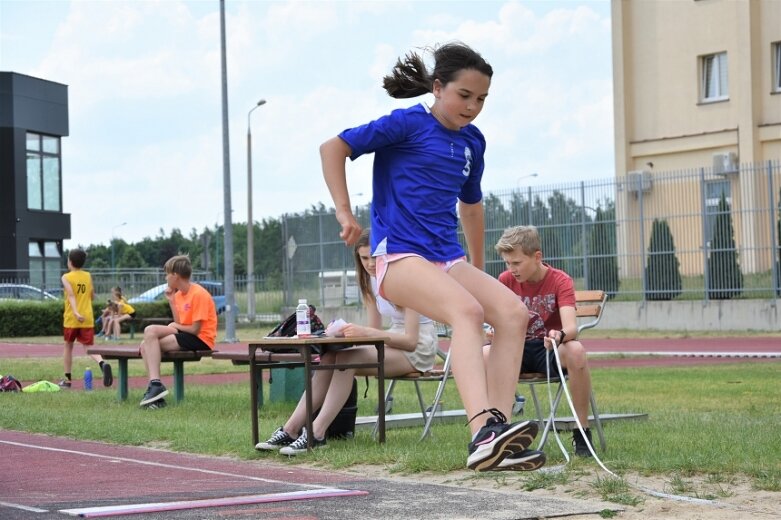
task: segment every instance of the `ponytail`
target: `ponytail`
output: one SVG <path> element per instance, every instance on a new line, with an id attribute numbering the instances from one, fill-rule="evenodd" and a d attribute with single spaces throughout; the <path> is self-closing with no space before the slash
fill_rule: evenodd
<path id="1" fill-rule="evenodd" d="M 409 52 L 403 59 L 399 58 L 396 63 L 391 73 L 383 78 L 383 87 L 391 97 L 398 98 L 409 98 L 416 97 L 431 92 L 433 80 L 428 73 L 425 64 L 420 56 L 413 52 Z"/>

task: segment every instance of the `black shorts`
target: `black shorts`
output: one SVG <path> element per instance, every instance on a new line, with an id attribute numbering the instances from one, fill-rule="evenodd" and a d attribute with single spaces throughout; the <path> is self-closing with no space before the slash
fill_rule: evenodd
<path id="1" fill-rule="evenodd" d="M 174 335 L 177 341 L 182 350 L 196 351 L 205 350 L 211 350 L 209 346 L 198 337 L 192 334 L 184 332 L 179 332 Z"/>
<path id="2" fill-rule="evenodd" d="M 532 373 L 536 372 L 546 374 L 546 356 L 549 357 L 551 376 L 558 376 L 558 370 L 556 364 L 555 353 L 551 350 L 547 350 L 544 345 L 544 340 L 538 339 L 525 341 L 521 369 L 521 373 Z M 563 373 L 567 373 L 566 369 L 563 369 Z"/>

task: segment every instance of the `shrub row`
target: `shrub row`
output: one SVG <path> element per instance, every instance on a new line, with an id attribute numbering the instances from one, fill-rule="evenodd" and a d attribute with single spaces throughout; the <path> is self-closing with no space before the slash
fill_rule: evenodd
<path id="1" fill-rule="evenodd" d="M 0 338 L 61 335 L 63 322 L 63 301 L 54 302 L 1 301 L 0 306 Z M 136 311 L 136 319 L 158 317 L 172 317 L 167 300 L 163 302 L 139 303 L 133 305 Z M 105 303 L 93 303 L 93 312 L 96 319 L 100 316 Z"/>

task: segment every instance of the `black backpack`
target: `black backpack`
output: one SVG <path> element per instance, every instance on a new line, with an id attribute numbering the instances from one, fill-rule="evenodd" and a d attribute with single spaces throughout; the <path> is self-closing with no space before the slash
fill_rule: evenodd
<path id="1" fill-rule="evenodd" d="M 275 327 L 268 335 L 270 337 L 292 337 L 296 335 L 297 331 L 296 323 L 297 323 L 295 311 Z M 310 327 L 312 335 L 318 335 L 326 330 L 322 321 L 315 313 L 316 309 L 313 305 L 309 305 Z"/>

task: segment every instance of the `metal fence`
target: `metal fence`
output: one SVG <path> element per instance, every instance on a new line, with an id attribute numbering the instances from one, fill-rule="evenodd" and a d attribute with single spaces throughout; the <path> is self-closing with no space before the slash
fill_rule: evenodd
<path id="1" fill-rule="evenodd" d="M 97 301 L 104 301 L 111 297 L 112 287 L 120 287 L 125 299 L 133 299 L 154 288 L 166 283 L 165 274 L 162 269 L 89 269 L 92 279 Z M 33 272 L 34 276 L 30 278 L 30 271 L 0 270 L 0 299 L 44 300 L 63 297 L 63 289 L 59 281 L 63 271 L 57 276 L 50 276 L 45 279 L 49 282 L 42 282 L 40 273 Z M 256 311 L 253 321 L 277 322 L 284 306 L 282 291 L 278 289 L 276 283 L 269 282 L 263 277 L 254 276 Z M 247 277 L 236 276 L 234 293 L 239 319 L 247 319 Z M 205 271 L 194 271 L 192 277 L 193 281 L 213 281 L 222 282 L 224 278 Z M 215 294 L 221 294 L 218 287 L 210 290 Z M 162 298 L 162 292 L 153 292 L 158 298 Z"/>
<path id="2" fill-rule="evenodd" d="M 769 161 L 765 163 L 738 166 L 734 171 L 715 171 L 711 168 L 664 172 L 646 171 L 623 177 L 498 191 L 484 195 L 485 217 L 486 270 L 496 277 L 506 266 L 492 248 L 505 228 L 516 225 L 535 225 L 540 233 L 545 261 L 568 272 L 575 280 L 577 288 L 597 288 L 607 290 L 615 299 L 636 300 L 775 298 L 779 293 L 779 260 L 781 161 Z M 285 302 L 289 307 L 298 296 L 329 305 L 352 297 L 354 281 L 352 252 L 338 239 L 339 227 L 332 211 L 283 217 L 283 232 L 288 248 L 285 264 Z M 363 226 L 369 223 L 368 207 L 356 207 L 356 215 Z"/>
<path id="3" fill-rule="evenodd" d="M 715 300 L 739 298 L 775 298 L 780 295 L 779 238 L 781 231 L 781 160 L 738 166 L 732 171 L 715 171 L 711 168 L 667 172 L 645 171 L 622 177 L 498 191 L 484 194 L 486 270 L 495 277 L 506 267 L 492 247 L 508 226 L 533 224 L 540 230 L 544 261 L 569 273 L 575 280 L 577 288 L 599 288 L 607 291 L 618 300 Z M 285 248 L 283 290 L 260 276 L 255 276 L 255 299 L 258 314 L 274 322 L 301 297 L 318 306 L 337 307 L 359 304 L 352 249 L 342 244 L 333 208 L 280 217 Z M 96 291 L 100 297 L 107 296 L 114 285 L 119 285 L 128 298 L 165 282 L 160 269 L 91 270 Z M 0 283 L 25 283 L 62 297 L 59 276 L 47 276 L 45 285 L 25 272 L 0 271 Z M 239 318 L 247 315 L 246 278 L 236 277 L 235 292 Z M 356 218 L 365 227 L 369 222 L 369 206 L 355 207 Z M 222 277 L 196 271 L 193 279 L 221 281 Z"/>

